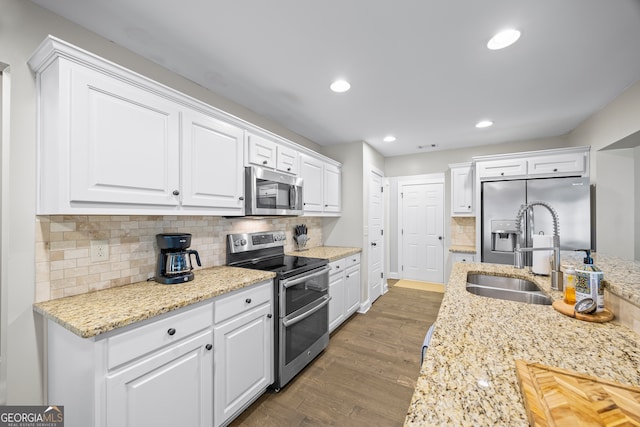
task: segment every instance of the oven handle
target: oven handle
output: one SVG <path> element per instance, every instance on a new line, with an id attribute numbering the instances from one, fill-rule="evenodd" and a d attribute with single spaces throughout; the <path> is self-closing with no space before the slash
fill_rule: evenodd
<path id="1" fill-rule="evenodd" d="M 287 327 L 295 324 L 303 320 L 327 305 L 332 298 L 331 296 L 326 295 L 321 298 L 322 302 L 317 305 L 311 309 L 291 319 L 283 318 L 282 322 L 283 326 Z"/>
<path id="2" fill-rule="evenodd" d="M 305 275 L 301 277 L 291 280 L 287 280 L 281 281 L 282 285 L 285 289 L 306 281 L 312 278 L 317 277 L 324 274 L 329 272 L 331 269 L 330 267 L 326 267 L 310 275 Z"/>

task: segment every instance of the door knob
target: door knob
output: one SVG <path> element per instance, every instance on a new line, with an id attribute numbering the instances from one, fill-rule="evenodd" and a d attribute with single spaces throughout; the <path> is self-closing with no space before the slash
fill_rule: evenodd
<path id="1" fill-rule="evenodd" d="M 377 243 L 375 242 L 371 242 L 371 246 L 377 246 Z"/>
<path id="2" fill-rule="evenodd" d="M 214 347 L 213 346 L 212 344 L 208 344 L 205 346 L 206 350 L 210 350 Z"/>
<path id="3" fill-rule="evenodd" d="M 438 237 L 439 240 L 443 240 L 443 237 L 441 236 Z"/>

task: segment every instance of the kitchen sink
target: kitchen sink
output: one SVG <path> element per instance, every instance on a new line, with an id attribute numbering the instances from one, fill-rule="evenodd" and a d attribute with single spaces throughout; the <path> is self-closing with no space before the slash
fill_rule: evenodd
<path id="1" fill-rule="evenodd" d="M 525 279 L 516 278 L 483 274 L 468 274 L 467 279 L 466 291 L 476 295 L 492 298 L 526 303 L 530 304 L 551 305 L 553 301 L 550 297 L 543 293 L 535 283 Z"/>
<path id="2" fill-rule="evenodd" d="M 468 274 L 467 279 L 467 283 L 470 284 L 510 290 L 523 291 L 540 291 L 539 287 L 534 282 L 524 279 L 511 277 L 497 276 L 485 274 Z"/>

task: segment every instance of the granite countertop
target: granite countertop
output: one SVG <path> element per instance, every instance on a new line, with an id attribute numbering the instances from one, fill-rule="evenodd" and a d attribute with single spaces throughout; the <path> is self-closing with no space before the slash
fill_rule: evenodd
<path id="1" fill-rule="evenodd" d="M 475 246 L 469 245 L 452 245 L 448 248 L 450 252 L 463 253 L 475 254 L 476 250 Z"/>
<path id="2" fill-rule="evenodd" d="M 331 262 L 361 252 L 362 248 L 349 247 L 321 246 L 317 247 L 312 247 L 307 250 L 301 251 L 296 251 L 288 252 L 289 255 L 320 258 L 327 259 Z"/>
<path id="3" fill-rule="evenodd" d="M 527 278 L 534 281 L 555 300 L 563 297 L 561 292 L 550 290 L 549 278 L 531 275 L 525 270 L 517 270 L 511 266 L 477 263 L 455 263 L 438 316 L 430 345 L 425 355 L 420 374 L 405 422 L 406 427 L 463 425 L 486 426 L 528 426 L 528 420 L 516 374 L 515 360 L 519 359 L 562 368 L 634 386 L 640 386 L 640 336 L 615 320 L 607 323 L 588 323 L 565 316 L 549 306 L 526 304 L 477 296 L 465 291 L 467 272 L 482 272 Z"/>
<path id="4" fill-rule="evenodd" d="M 34 304 L 34 310 L 83 338 L 88 338 L 202 301 L 276 277 L 275 273 L 234 267 L 221 266 L 210 268 L 194 270 L 195 280 L 177 285 L 159 284 L 153 281 L 142 282 L 48 301 Z"/>

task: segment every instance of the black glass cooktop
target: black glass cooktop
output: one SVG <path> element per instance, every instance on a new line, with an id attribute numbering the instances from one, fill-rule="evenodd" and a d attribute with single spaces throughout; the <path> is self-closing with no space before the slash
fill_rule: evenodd
<path id="1" fill-rule="evenodd" d="M 263 259 L 256 261 L 249 261 L 235 266 L 246 268 L 250 268 L 259 270 L 275 272 L 281 277 L 290 277 L 328 264 L 328 260 L 320 258 L 303 257 L 286 255 L 272 257 Z"/>

